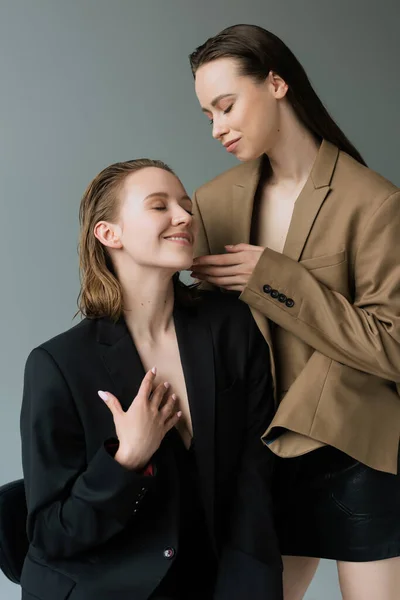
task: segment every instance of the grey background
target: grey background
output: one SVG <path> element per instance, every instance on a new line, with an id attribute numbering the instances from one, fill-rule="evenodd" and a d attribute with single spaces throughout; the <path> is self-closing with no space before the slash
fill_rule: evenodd
<path id="1" fill-rule="evenodd" d="M 1 416 L 0 455 L 0 484 L 20 476 L 19 415 L 24 361 L 32 347 L 72 325 L 78 291 L 78 277 L 76 247 L 78 202 L 89 180 L 111 162 L 147 155 L 167 161 L 180 175 L 189 193 L 203 182 L 236 163 L 211 138 L 208 124 L 198 107 L 187 57 L 193 48 L 224 27 L 239 22 L 261 24 L 284 39 L 305 66 L 318 93 L 372 168 L 400 185 L 398 162 L 400 151 L 399 107 L 400 103 L 398 26 L 400 10 L 397 0 L 229 0 L 68 0 L 0 0 L 0 99 L 1 305 L 0 394 Z M 323 563 L 307 596 L 308 600 L 337 600 L 340 596 L 334 563 Z M 20 597 L 19 589 L 0 575 L 0 597 L 9 600 Z"/>

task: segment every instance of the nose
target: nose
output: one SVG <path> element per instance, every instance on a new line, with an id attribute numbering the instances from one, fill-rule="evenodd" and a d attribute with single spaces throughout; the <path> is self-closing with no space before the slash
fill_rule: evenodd
<path id="1" fill-rule="evenodd" d="M 229 128 L 224 124 L 215 119 L 214 119 L 213 123 L 212 134 L 213 138 L 217 140 L 220 140 L 222 136 L 227 134 L 229 130 Z"/>
<path id="2" fill-rule="evenodd" d="M 181 207 L 177 207 L 172 217 L 172 225 L 175 226 L 184 225 L 189 226 L 192 222 L 192 215 L 190 214 L 185 210 Z"/>

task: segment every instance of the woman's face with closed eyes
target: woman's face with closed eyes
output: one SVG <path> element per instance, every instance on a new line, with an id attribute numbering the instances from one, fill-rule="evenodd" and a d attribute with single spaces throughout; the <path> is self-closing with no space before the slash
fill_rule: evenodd
<path id="1" fill-rule="evenodd" d="M 96 226 L 95 236 L 109 248 L 121 275 L 121 268 L 128 274 L 133 265 L 146 268 L 160 268 L 172 273 L 189 268 L 192 264 L 195 229 L 192 216 L 192 203 L 179 179 L 175 175 L 160 168 L 148 167 L 128 175 L 125 180 L 119 195 L 120 208 L 118 217 L 115 223 L 99 222 Z"/>
<path id="2" fill-rule="evenodd" d="M 228 152 L 232 153 L 241 161 L 248 161 L 259 157 L 273 148 L 279 136 L 281 117 L 281 100 L 286 96 L 287 86 L 280 77 L 271 72 L 264 81 L 258 82 L 252 77 L 240 74 L 240 65 L 237 60 L 230 58 L 221 58 L 198 67 L 195 76 L 195 85 L 196 93 L 202 109 L 211 122 L 213 137 L 222 143 Z"/>

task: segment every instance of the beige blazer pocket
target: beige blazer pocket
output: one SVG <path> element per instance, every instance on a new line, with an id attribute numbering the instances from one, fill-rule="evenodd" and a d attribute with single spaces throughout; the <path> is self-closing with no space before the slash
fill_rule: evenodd
<path id="1" fill-rule="evenodd" d="M 304 266 L 317 280 L 328 287 L 328 288 L 341 294 L 350 301 L 351 299 L 351 293 L 349 287 L 348 263 L 345 250 L 334 254 L 310 258 L 300 261 L 300 264 Z"/>
<path id="2" fill-rule="evenodd" d="M 346 251 L 341 251 L 334 254 L 329 255 L 325 255 L 302 260 L 299 262 L 309 270 L 313 270 L 323 268 L 332 267 L 337 265 L 346 261 Z"/>

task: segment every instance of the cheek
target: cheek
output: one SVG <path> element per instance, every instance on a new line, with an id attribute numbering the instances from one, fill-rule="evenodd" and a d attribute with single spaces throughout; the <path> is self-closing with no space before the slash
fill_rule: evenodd
<path id="1" fill-rule="evenodd" d="M 122 240 L 125 247 L 130 253 L 136 252 L 140 252 L 145 248 L 157 242 L 162 229 L 157 220 L 146 215 L 140 215 L 124 225 L 123 236 Z"/>

